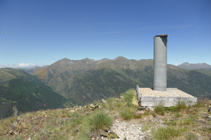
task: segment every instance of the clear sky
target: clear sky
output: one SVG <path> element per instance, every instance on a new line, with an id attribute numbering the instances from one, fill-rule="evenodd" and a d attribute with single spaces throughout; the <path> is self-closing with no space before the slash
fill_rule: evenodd
<path id="1" fill-rule="evenodd" d="M 153 36 L 161 34 L 169 34 L 168 41 L 168 64 L 178 65 L 184 62 L 195 63 L 200 63 L 204 62 L 211 65 L 211 0 L 0 0 L 0 65 L 7 64 L 7 65 L 20 64 L 35 64 L 46 65 L 51 64 L 60 59 L 65 58 L 73 60 L 79 60 L 85 58 L 90 58 L 95 60 L 99 60 L 103 58 L 113 59 L 119 56 L 123 56 L 129 59 L 153 59 Z"/>

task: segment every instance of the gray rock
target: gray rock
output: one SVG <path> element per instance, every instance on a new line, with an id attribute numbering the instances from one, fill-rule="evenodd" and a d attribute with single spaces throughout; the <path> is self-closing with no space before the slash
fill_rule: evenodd
<path id="1" fill-rule="evenodd" d="M 202 136 L 198 133 L 196 133 L 197 138 L 200 138 Z"/>
<path id="2" fill-rule="evenodd" d="M 92 108 L 94 108 L 96 107 L 92 104 L 88 105 Z"/>
<path id="3" fill-rule="evenodd" d="M 107 103 L 103 98 L 101 101 L 106 104 Z"/>
<path id="4" fill-rule="evenodd" d="M 148 110 L 153 111 L 154 111 L 154 108 L 152 107 L 147 107 Z"/>

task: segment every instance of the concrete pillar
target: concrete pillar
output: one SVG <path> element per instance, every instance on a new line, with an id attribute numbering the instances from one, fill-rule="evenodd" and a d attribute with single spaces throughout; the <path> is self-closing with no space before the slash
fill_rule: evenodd
<path id="1" fill-rule="evenodd" d="M 153 63 L 154 69 L 154 81 L 153 90 L 158 91 L 166 91 L 167 83 L 167 39 L 168 35 L 166 34 L 161 34 L 163 35 L 158 35 L 154 37 L 154 65 Z"/>

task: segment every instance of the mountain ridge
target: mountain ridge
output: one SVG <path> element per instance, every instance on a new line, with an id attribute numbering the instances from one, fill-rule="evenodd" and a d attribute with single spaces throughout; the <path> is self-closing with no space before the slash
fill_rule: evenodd
<path id="1" fill-rule="evenodd" d="M 99 60 L 84 59 L 80 60 L 74 60 L 62 59 L 56 62 L 44 69 L 33 74 L 43 79 L 42 80 L 46 83 L 52 86 L 56 91 L 70 100 L 74 100 L 76 104 L 80 105 L 84 105 L 93 101 L 95 98 L 98 99 L 98 94 L 102 94 L 104 97 L 108 97 L 112 95 L 118 96 L 126 90 L 118 91 L 115 87 L 115 81 L 124 82 L 117 87 L 120 87 L 127 83 L 134 88 L 137 84 L 143 87 L 153 87 L 153 59 L 133 60 L 134 59 L 129 60 L 123 57 L 118 57 L 112 60 L 107 59 Z M 211 94 L 211 78 L 207 76 L 198 72 L 192 70 L 188 70 L 172 65 L 168 64 L 167 68 L 168 74 L 168 87 L 176 87 L 194 96 L 202 96 Z M 111 77 L 115 78 L 110 82 L 114 84 L 106 84 L 105 82 L 107 77 Z M 81 102 L 79 98 L 83 96 L 86 97 L 91 97 L 89 101 L 84 98 Z M 96 83 L 92 85 L 88 83 Z M 108 74 L 105 77 L 104 73 Z M 98 88 L 93 86 L 98 85 Z M 78 87 L 82 87 L 81 89 Z"/>
<path id="2" fill-rule="evenodd" d="M 183 68 L 190 70 L 197 69 L 207 69 L 211 70 L 211 65 L 204 63 L 191 63 L 185 62 L 177 66 Z"/>

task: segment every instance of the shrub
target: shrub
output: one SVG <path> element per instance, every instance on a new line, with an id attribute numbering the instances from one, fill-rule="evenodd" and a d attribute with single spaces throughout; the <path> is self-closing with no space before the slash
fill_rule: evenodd
<path id="1" fill-rule="evenodd" d="M 70 126 L 71 124 L 71 129 L 73 129 L 74 131 L 75 127 L 76 127 L 80 125 L 81 124 L 84 117 L 80 115 L 76 112 L 75 111 L 72 115 L 71 113 L 71 117 L 73 118 L 71 121 Z"/>
<path id="2" fill-rule="evenodd" d="M 172 126 L 176 126 L 177 124 L 177 122 L 175 121 L 170 121 L 168 124 Z"/>
<path id="3" fill-rule="evenodd" d="M 118 102 L 115 102 L 114 107 L 114 109 L 119 111 L 122 107 L 123 109 L 125 105 L 123 104 L 125 103 L 118 101 L 120 102 L 116 101 Z"/>
<path id="4" fill-rule="evenodd" d="M 175 118 L 178 118 L 184 116 L 182 114 L 178 113 L 176 113 L 175 116 Z"/>
<path id="5" fill-rule="evenodd" d="M 164 115 L 165 113 L 165 109 L 163 103 L 162 102 L 160 103 L 154 107 L 154 112 L 160 115 Z"/>
<path id="6" fill-rule="evenodd" d="M 197 140 L 198 138 L 196 135 L 190 132 L 188 132 L 185 134 L 185 138 L 188 140 Z"/>
<path id="7" fill-rule="evenodd" d="M 193 116 L 190 117 L 185 119 L 183 120 L 182 120 L 180 124 L 183 125 L 189 125 L 194 124 L 194 120 L 195 120 Z"/>
<path id="8" fill-rule="evenodd" d="M 81 132 L 79 132 L 79 133 L 75 139 L 76 140 L 90 140 L 90 138 L 88 134 L 83 131 Z"/>
<path id="9" fill-rule="evenodd" d="M 134 117 L 134 115 L 131 108 L 127 107 L 122 111 L 121 110 L 120 115 L 124 120 L 128 120 Z"/>
<path id="10" fill-rule="evenodd" d="M 105 101 L 108 103 L 105 104 L 108 109 L 111 110 L 112 110 L 114 105 L 115 100 L 116 99 L 112 97 L 110 98 L 109 98 Z"/>
<path id="11" fill-rule="evenodd" d="M 89 128 L 91 132 L 93 131 L 97 131 L 101 129 L 110 127 L 111 126 L 113 121 L 111 117 L 106 113 L 104 111 L 100 111 L 98 110 L 96 111 L 89 117 L 87 121 L 88 125 Z"/>
<path id="12" fill-rule="evenodd" d="M 151 112 L 151 115 L 155 117 L 156 115 L 156 113 L 155 112 Z"/>
<path id="13" fill-rule="evenodd" d="M 151 114 L 151 112 L 148 108 L 144 113 L 145 114 L 142 114 L 146 116 Z"/>
<path id="14" fill-rule="evenodd" d="M 124 100 L 126 102 L 128 106 L 133 106 L 133 103 L 132 103 L 134 95 L 134 89 L 130 89 L 127 91 L 123 94 L 122 93 L 123 98 L 123 102 Z"/>
<path id="15" fill-rule="evenodd" d="M 182 131 L 179 129 L 174 128 L 174 127 L 169 126 L 166 128 L 162 128 L 160 127 L 156 129 L 152 129 L 152 133 L 155 140 L 168 140 L 172 139 L 181 135 Z"/>
<path id="16" fill-rule="evenodd" d="M 174 106 L 172 106 L 165 109 L 168 111 L 175 112 L 176 111 L 176 107 Z"/>
<path id="17" fill-rule="evenodd" d="M 204 107 L 203 101 L 202 100 L 198 100 L 200 101 L 196 101 L 198 102 L 194 105 L 192 106 L 194 107 L 201 108 L 199 107 Z"/>
<path id="18" fill-rule="evenodd" d="M 167 123 L 168 121 L 168 119 L 167 118 L 163 118 L 164 123 Z"/>
<path id="19" fill-rule="evenodd" d="M 149 124 L 144 124 L 142 127 L 141 131 L 144 132 L 149 130 L 150 126 Z"/>
<path id="20" fill-rule="evenodd" d="M 181 100 L 178 100 L 178 101 L 175 107 L 176 109 L 176 111 L 180 111 L 184 109 L 186 109 L 186 107 L 187 107 L 185 102 Z"/>

